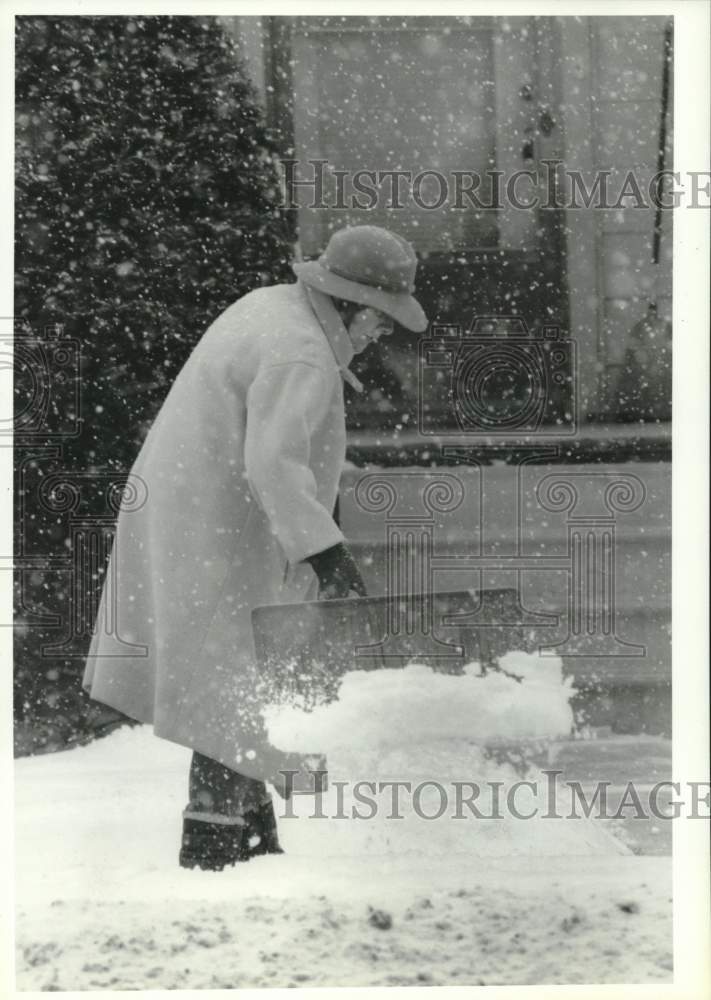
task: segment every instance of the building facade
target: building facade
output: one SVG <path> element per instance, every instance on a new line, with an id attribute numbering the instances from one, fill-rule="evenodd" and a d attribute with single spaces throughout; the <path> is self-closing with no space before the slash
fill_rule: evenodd
<path id="1" fill-rule="evenodd" d="M 575 401 L 561 394 L 545 419 L 557 420 L 574 402 L 580 422 L 615 421 L 619 409 L 618 386 L 632 326 L 644 317 L 652 299 L 662 319 L 671 322 L 671 211 L 662 211 L 659 261 L 653 264 L 655 205 L 649 185 L 662 167 L 672 170 L 672 73 L 668 73 L 664 110 L 665 18 L 641 17 L 250 17 L 224 19 L 238 43 L 283 158 L 291 203 L 296 203 L 300 248 L 305 257 L 317 255 L 334 227 L 362 222 L 389 225 L 413 242 L 422 260 L 418 291 L 434 324 L 469 329 L 477 317 L 516 317 L 540 337 L 552 326 L 575 344 L 577 367 L 566 369 L 568 391 L 575 390 Z M 403 340 L 386 360 L 403 390 L 397 408 L 409 410 L 408 346 Z M 659 399 L 670 394 L 670 367 L 648 371 Z M 669 399 L 653 411 L 662 420 L 670 418 Z M 498 333 L 510 336 L 510 326 L 503 322 Z"/>
<path id="2" fill-rule="evenodd" d="M 624 730 L 670 730 L 670 473 L 672 245 L 671 211 L 658 211 L 649 189 L 660 169 L 672 170 L 672 87 L 670 26 L 663 17 L 634 17 L 228 18 L 290 179 L 300 253 L 317 256 L 335 227 L 366 222 L 390 226 L 413 242 L 421 260 L 417 292 L 432 323 L 417 349 L 403 330 L 361 363 L 365 396 L 348 398 L 350 466 L 342 479 L 341 518 L 374 592 L 422 577 L 424 559 L 431 589 L 515 594 L 503 618 L 520 628 L 515 637 L 558 651 L 577 685 L 584 719 Z M 648 407 L 624 413 L 624 381 L 647 388 Z M 389 509 L 368 507 L 369 487 L 395 497 Z M 485 182 L 468 198 L 476 176 L 500 181 L 504 195 L 498 202 Z M 432 508 L 433 488 L 453 502 Z M 467 380 L 478 390 L 455 396 Z"/>

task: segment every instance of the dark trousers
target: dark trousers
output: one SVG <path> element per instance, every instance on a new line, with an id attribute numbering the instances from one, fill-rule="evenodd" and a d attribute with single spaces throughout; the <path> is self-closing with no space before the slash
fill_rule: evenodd
<path id="1" fill-rule="evenodd" d="M 264 782 L 243 775 L 195 751 L 192 757 L 189 775 L 189 803 L 184 812 L 184 818 L 229 824 L 249 813 L 255 813 L 262 807 L 271 803 L 271 797 Z"/>

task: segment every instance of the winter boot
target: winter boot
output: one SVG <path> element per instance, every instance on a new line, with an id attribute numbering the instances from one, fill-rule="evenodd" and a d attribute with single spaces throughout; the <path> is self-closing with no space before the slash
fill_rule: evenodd
<path id="1" fill-rule="evenodd" d="M 272 804 L 267 802 L 258 809 L 228 823 L 184 817 L 182 843 L 178 861 L 182 867 L 218 871 L 256 856 L 274 853 L 283 853 L 278 841 L 277 827 Z"/>
<path id="2" fill-rule="evenodd" d="M 189 803 L 183 814 L 183 835 L 179 861 L 181 866 L 216 871 L 258 855 L 282 852 L 278 842 L 277 827 L 271 798 L 263 781 L 249 778 L 198 752 L 194 752 L 191 762 L 189 781 Z"/>
<path id="3" fill-rule="evenodd" d="M 180 866 L 187 868 L 199 868 L 203 870 L 222 871 L 226 866 L 248 860 L 248 852 L 245 846 L 245 825 L 241 822 L 223 823 L 184 817 L 183 824 L 182 844 L 179 856 Z"/>

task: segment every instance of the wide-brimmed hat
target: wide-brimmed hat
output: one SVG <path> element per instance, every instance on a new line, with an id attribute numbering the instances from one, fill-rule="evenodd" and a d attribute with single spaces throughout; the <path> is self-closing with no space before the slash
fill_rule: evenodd
<path id="1" fill-rule="evenodd" d="M 411 245 L 401 237 L 383 228 L 366 225 L 345 228 L 333 234 L 326 248 L 317 261 L 295 263 L 292 270 L 305 284 L 334 297 L 373 307 L 387 314 L 411 331 L 420 332 L 427 328 L 427 316 L 412 295 L 418 259 Z"/>

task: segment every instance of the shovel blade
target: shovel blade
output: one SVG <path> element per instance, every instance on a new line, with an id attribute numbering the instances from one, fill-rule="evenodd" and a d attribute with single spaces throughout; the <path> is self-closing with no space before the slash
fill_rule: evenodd
<path id="1" fill-rule="evenodd" d="M 258 667 L 265 704 L 295 704 L 307 710 L 336 699 L 343 675 L 350 671 L 405 667 L 410 662 L 425 663 L 445 672 L 458 673 L 475 654 L 456 624 L 443 624 L 445 616 L 470 614 L 477 608 L 469 591 L 435 594 L 355 598 L 256 607 L 252 613 L 252 626 Z"/>

